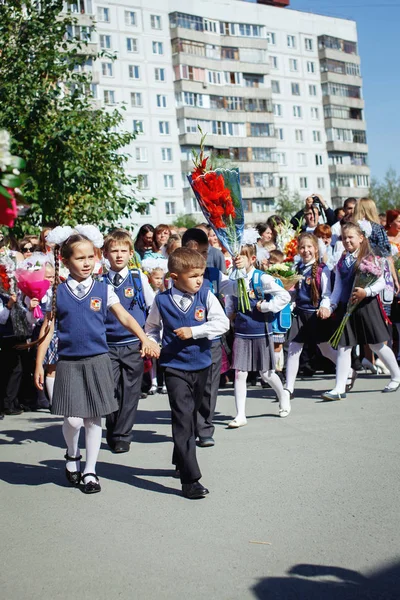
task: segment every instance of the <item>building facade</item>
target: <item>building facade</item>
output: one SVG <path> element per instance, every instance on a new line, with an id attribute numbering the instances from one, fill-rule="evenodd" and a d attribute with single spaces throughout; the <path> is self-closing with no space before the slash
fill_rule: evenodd
<path id="1" fill-rule="evenodd" d="M 116 55 L 115 62 L 105 56 L 93 65 L 93 88 L 98 100 L 113 108 L 124 102 L 127 128 L 137 132 L 128 167 L 131 173 L 140 176 L 141 192 L 145 198 L 155 197 L 157 201 L 143 216 L 135 215 L 137 224 L 171 222 L 180 214 L 192 214 L 200 219 L 200 214 L 187 180 L 191 167 L 191 150 L 199 145 L 199 125 L 207 137 L 207 144 L 217 165 L 239 166 L 247 222 L 258 222 L 272 212 L 280 187 L 285 186 L 305 197 L 312 193 L 319 193 L 335 206 L 340 206 L 346 197 L 363 197 L 369 189 L 368 151 L 356 26 L 356 22 L 284 9 L 287 0 L 248 2 L 241 0 L 125 0 L 81 0 L 71 7 L 84 27 L 93 16 L 97 24 L 90 41 L 99 49 Z"/>

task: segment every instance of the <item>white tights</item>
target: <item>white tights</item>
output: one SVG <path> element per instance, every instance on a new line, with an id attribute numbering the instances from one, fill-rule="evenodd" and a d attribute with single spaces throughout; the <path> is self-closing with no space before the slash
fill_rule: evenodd
<path id="1" fill-rule="evenodd" d="M 286 388 L 293 394 L 295 381 L 299 368 L 300 357 L 304 343 L 290 342 L 286 370 Z M 318 345 L 322 355 L 330 360 L 335 364 L 337 359 L 337 351 L 332 348 L 326 341 Z"/>
<path id="2" fill-rule="evenodd" d="M 234 392 L 237 415 L 234 419 L 241 420 L 245 420 L 246 416 L 245 411 L 247 395 L 247 378 L 248 372 L 236 370 L 235 373 L 235 383 Z M 272 389 L 276 392 L 281 409 L 285 409 L 289 408 L 285 404 L 285 396 L 282 383 L 278 375 L 274 371 L 270 370 L 271 371 L 260 372 L 261 379 L 270 385 Z"/>
<path id="3" fill-rule="evenodd" d="M 96 464 L 101 444 L 102 436 L 101 417 L 82 418 L 76 417 L 65 417 L 63 422 L 62 429 L 67 448 L 67 452 L 70 457 L 75 457 L 79 456 L 79 450 L 78 446 L 81 427 L 84 426 L 85 430 L 86 454 L 86 460 L 84 473 L 96 473 Z M 67 462 L 67 469 L 72 472 L 80 469 L 77 461 Z M 89 477 L 85 479 L 85 483 L 96 480 Z"/>

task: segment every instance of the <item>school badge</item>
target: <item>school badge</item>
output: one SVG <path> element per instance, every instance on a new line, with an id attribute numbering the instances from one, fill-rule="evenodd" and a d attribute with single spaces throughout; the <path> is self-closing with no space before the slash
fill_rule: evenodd
<path id="1" fill-rule="evenodd" d="M 306 283 L 306 285 L 311 285 L 311 282 L 312 280 L 310 276 L 308 276 L 305 281 Z"/>
<path id="2" fill-rule="evenodd" d="M 134 288 L 132 287 L 125 287 L 124 292 L 125 297 L 128 298 L 133 298 L 134 296 Z"/>
<path id="3" fill-rule="evenodd" d="M 205 309 L 202 307 L 196 307 L 195 312 L 195 320 L 198 321 L 203 321 L 205 316 Z"/>
<path id="4" fill-rule="evenodd" d="M 101 298 L 93 297 L 90 300 L 90 307 L 93 311 L 97 312 L 101 310 L 102 302 Z"/>

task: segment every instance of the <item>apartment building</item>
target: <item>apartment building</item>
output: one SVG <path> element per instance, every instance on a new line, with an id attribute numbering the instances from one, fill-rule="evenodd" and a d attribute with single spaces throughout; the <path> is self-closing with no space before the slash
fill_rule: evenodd
<path id="1" fill-rule="evenodd" d="M 258 222 L 272 212 L 280 187 L 285 186 L 305 197 L 314 192 L 320 193 L 336 207 L 348 196 L 361 197 L 367 193 L 369 185 L 368 152 L 356 24 L 352 21 L 284 9 L 288 0 L 261 0 L 257 3 L 238 0 L 81 0 L 71 7 L 85 28 L 92 17 L 98 22 L 96 34 L 85 32 L 96 47 L 116 54 L 116 60 L 102 59 L 93 64 L 93 93 L 107 106 L 125 105 L 126 127 L 137 132 L 137 138 L 130 149 L 129 171 L 140 176 L 141 194 L 158 199 L 144 216 L 135 215 L 136 222 L 172 222 L 180 213 L 201 216 L 187 180 L 191 167 L 191 152 L 199 143 L 198 125 L 207 135 L 207 144 L 217 164 L 239 167 L 247 222 Z"/>

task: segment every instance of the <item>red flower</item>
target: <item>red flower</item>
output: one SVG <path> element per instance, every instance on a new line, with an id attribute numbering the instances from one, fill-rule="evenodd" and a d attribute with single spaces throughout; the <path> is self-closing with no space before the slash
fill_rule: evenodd
<path id="1" fill-rule="evenodd" d="M 14 194 L 12 189 L 8 188 L 6 189 L 11 196 L 11 200 L 7 200 L 5 197 L 0 194 L 0 224 L 4 225 L 8 227 L 13 227 L 16 218 L 18 214 L 18 210 Z M 9 206 L 9 202 L 11 203 L 11 207 Z"/>
<path id="2" fill-rule="evenodd" d="M 5 291 L 8 292 L 10 289 L 10 283 L 8 275 L 6 269 L 4 265 L 0 265 L 0 288 Z"/>
<path id="3" fill-rule="evenodd" d="M 193 182 L 193 187 L 197 194 L 199 201 L 209 214 L 211 223 L 217 228 L 226 228 L 226 223 L 223 218 L 231 217 L 234 219 L 236 214 L 230 191 L 225 185 L 223 176 L 214 171 L 210 171 L 201 176 L 198 175 Z"/>

